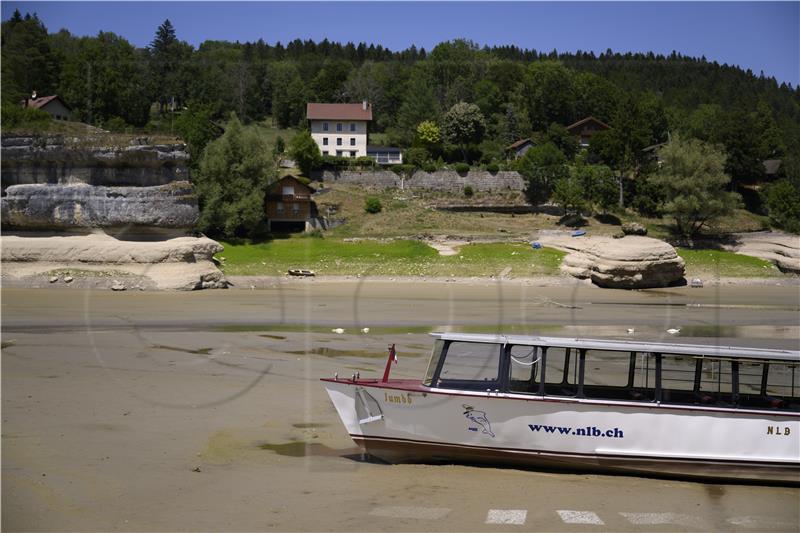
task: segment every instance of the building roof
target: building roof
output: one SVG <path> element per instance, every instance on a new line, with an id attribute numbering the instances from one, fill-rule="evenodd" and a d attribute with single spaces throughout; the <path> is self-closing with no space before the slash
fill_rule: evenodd
<path id="1" fill-rule="evenodd" d="M 396 147 L 388 147 L 376 145 L 367 145 L 367 153 L 376 152 L 401 153 L 401 149 Z"/>
<path id="2" fill-rule="evenodd" d="M 528 138 L 524 138 L 526 139 L 521 139 L 511 144 L 507 147 L 507 150 L 515 150 L 519 148 L 527 143 L 533 143 L 532 139 Z"/>
<path id="3" fill-rule="evenodd" d="M 39 97 L 35 99 L 29 99 L 24 100 L 24 105 L 29 108 L 40 109 L 42 108 L 51 102 L 57 99 L 68 109 L 71 109 L 63 101 L 58 95 L 50 95 L 52 96 Z"/>
<path id="4" fill-rule="evenodd" d="M 312 120 L 312 119 L 321 120 L 327 119 L 332 120 L 353 120 L 372 121 L 372 108 L 371 104 L 366 104 L 366 109 L 364 109 L 364 103 L 352 104 L 322 103 L 307 103 L 307 119 Z"/>
<path id="5" fill-rule="evenodd" d="M 301 181 L 296 177 L 291 175 L 286 175 L 275 182 L 269 187 L 268 192 L 271 193 L 274 191 L 278 191 L 285 181 L 289 181 L 293 182 L 308 190 L 310 195 L 316 192 L 316 189 L 307 184 L 306 184 Z"/>
<path id="6" fill-rule="evenodd" d="M 765 160 L 762 162 L 765 169 L 765 173 L 768 175 L 776 175 L 778 172 L 782 164 L 782 159 L 771 159 L 769 160 Z"/>
<path id="7" fill-rule="evenodd" d="M 610 126 L 595 118 L 591 116 L 589 116 L 570 125 L 565 128 L 570 131 L 587 123 L 593 122 L 595 123 L 604 129 L 610 129 Z"/>
<path id="8" fill-rule="evenodd" d="M 648 146 L 642 149 L 643 152 L 651 152 L 655 151 L 659 149 L 667 144 L 666 142 L 662 142 L 664 143 L 659 143 Z"/>

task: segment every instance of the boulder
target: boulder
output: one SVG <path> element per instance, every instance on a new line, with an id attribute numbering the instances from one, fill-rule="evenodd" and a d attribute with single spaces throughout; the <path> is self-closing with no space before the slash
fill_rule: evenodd
<path id="1" fill-rule="evenodd" d="M 580 279 L 589 279 L 599 287 L 633 289 L 664 287 L 680 282 L 684 275 L 684 262 L 671 245 L 655 239 L 638 236 L 629 236 L 619 239 L 604 237 L 583 237 L 579 239 L 554 235 L 540 235 L 539 240 L 542 244 L 569 252 L 562 262 L 562 270 Z"/>
<path id="2" fill-rule="evenodd" d="M 208 238 L 184 237 L 155 242 L 123 241 L 102 233 L 88 235 L 48 237 L 26 237 L 3 235 L 0 239 L 0 249 L 2 253 L 3 275 L 18 279 L 58 270 L 82 271 L 95 272 L 102 277 L 110 272 L 150 280 L 146 285 L 165 290 L 190 290 L 208 288 L 224 288 L 229 285 L 223 274 L 212 261 L 212 256 L 224 250 L 220 244 Z M 122 290 L 119 285 L 125 286 L 119 281 L 115 290 Z"/>
<path id="3" fill-rule="evenodd" d="M 647 228 L 641 224 L 636 222 L 625 222 L 621 228 L 622 232 L 626 235 L 636 235 L 643 236 L 647 235 Z"/>
<path id="4" fill-rule="evenodd" d="M 800 236 L 779 232 L 756 232 L 752 233 L 742 233 L 734 235 L 738 243 L 731 248 L 737 253 L 756 257 L 773 262 L 782 272 L 800 274 Z"/>
<path id="5" fill-rule="evenodd" d="M 92 186 L 84 184 L 58 185 L 35 184 L 9 186 L 0 202 L 2 213 L 2 224 L 4 228 L 32 230 L 65 230 L 83 228 L 123 227 L 123 226 L 182 229 L 187 231 L 195 226 L 199 215 L 197 197 L 190 182 L 175 182 L 167 185 L 150 187 L 116 187 Z"/>

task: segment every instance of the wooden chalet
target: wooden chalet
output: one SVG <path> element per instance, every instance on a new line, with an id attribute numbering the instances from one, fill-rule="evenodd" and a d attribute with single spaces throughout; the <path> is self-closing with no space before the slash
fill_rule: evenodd
<path id="1" fill-rule="evenodd" d="M 293 176 L 285 176 L 272 185 L 268 191 L 266 198 L 266 213 L 270 231 L 285 232 L 303 232 L 317 226 L 318 216 L 316 204 L 312 199 L 315 189 L 305 184 Z"/>
<path id="2" fill-rule="evenodd" d="M 595 134 L 602 131 L 610 129 L 610 126 L 595 118 L 590 116 L 566 127 L 567 131 L 572 135 L 578 138 L 581 147 L 588 147 L 591 137 Z"/>
<path id="3" fill-rule="evenodd" d="M 530 138 L 526 138 L 517 141 L 506 147 L 506 151 L 510 158 L 517 159 L 523 156 L 530 148 L 534 146 L 534 142 Z"/>

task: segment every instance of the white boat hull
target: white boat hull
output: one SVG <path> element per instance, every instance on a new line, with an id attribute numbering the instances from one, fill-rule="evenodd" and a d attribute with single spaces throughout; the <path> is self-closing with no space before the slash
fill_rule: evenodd
<path id="1" fill-rule="evenodd" d="M 370 454 L 390 462 L 426 461 L 483 463 L 593 471 L 699 478 L 723 478 L 800 483 L 800 417 L 794 413 L 705 408 L 692 406 L 668 406 L 645 402 L 634 404 L 510 394 L 429 389 L 416 382 L 395 380 L 388 382 L 323 380 L 333 403 L 351 437 Z"/>

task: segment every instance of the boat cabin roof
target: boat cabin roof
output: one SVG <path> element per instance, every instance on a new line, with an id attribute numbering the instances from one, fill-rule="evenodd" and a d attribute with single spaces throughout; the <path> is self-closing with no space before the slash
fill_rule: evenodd
<path id="1" fill-rule="evenodd" d="M 688 344 L 637 341 L 553 337 L 486 334 L 445 333 L 432 333 L 431 335 L 441 340 L 482 343 L 547 346 L 553 346 L 569 348 L 633 352 L 651 352 L 686 355 L 698 357 L 705 357 L 741 359 L 774 360 L 800 362 L 800 351 L 729 346 Z"/>

